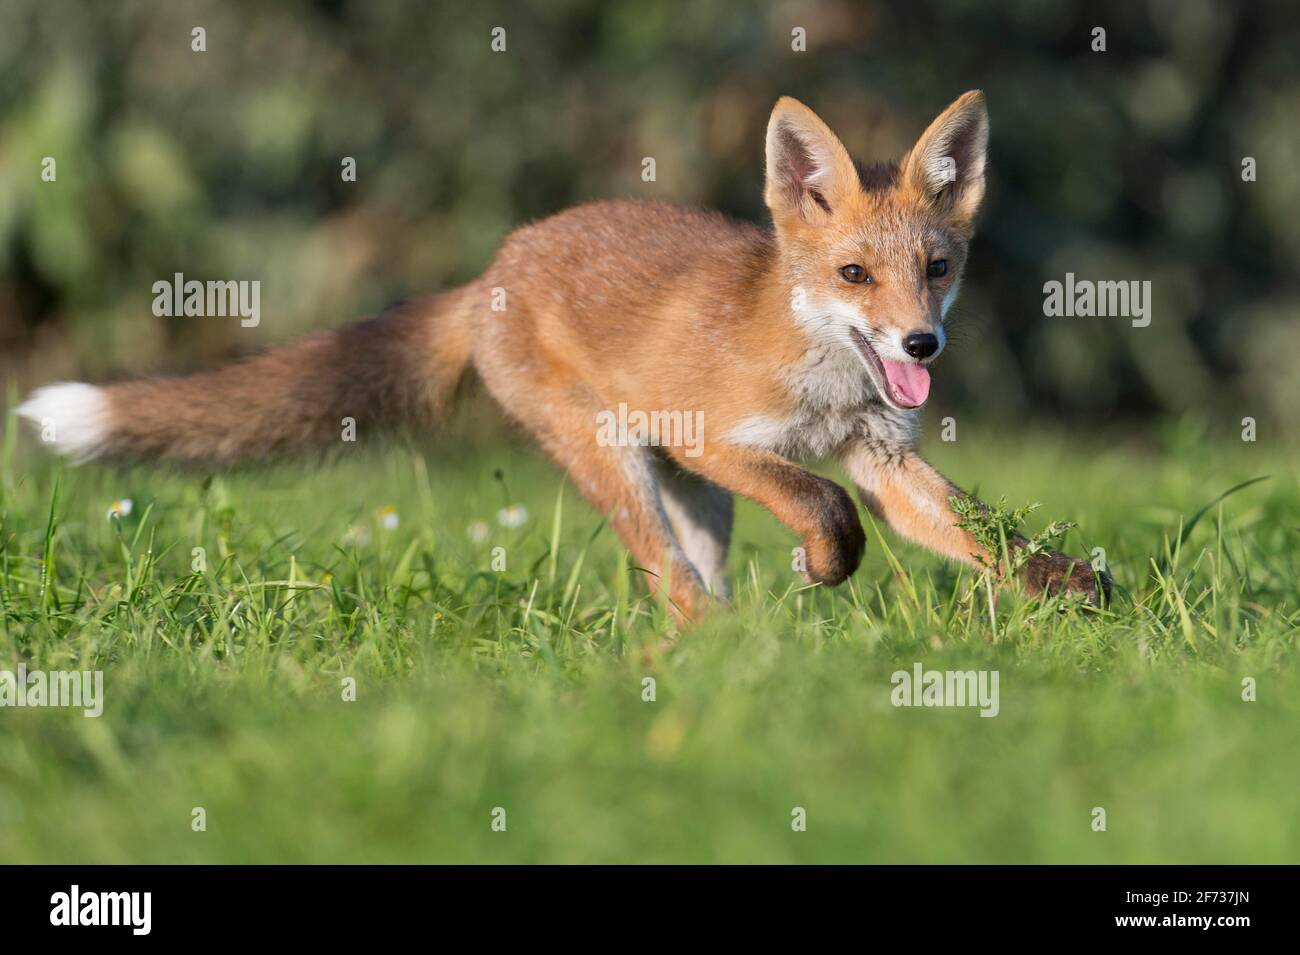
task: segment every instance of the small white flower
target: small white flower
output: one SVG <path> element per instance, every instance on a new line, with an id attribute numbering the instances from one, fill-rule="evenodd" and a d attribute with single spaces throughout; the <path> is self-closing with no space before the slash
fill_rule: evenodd
<path id="1" fill-rule="evenodd" d="M 476 543 L 481 543 L 487 540 L 490 534 L 490 526 L 485 522 L 480 520 L 470 524 L 467 529 L 467 534 L 472 541 Z"/>
<path id="2" fill-rule="evenodd" d="M 398 513 L 392 505 L 381 508 L 378 514 L 381 523 L 384 528 L 391 530 L 395 529 L 399 526 L 400 520 Z"/>
<path id="3" fill-rule="evenodd" d="M 127 516 L 132 512 L 133 504 L 132 499 L 122 499 L 113 502 L 107 512 L 106 519 L 110 520 Z"/>
<path id="4" fill-rule="evenodd" d="M 497 515 L 497 520 L 504 528 L 518 528 L 528 521 L 528 512 L 524 506 L 516 504 L 500 510 Z"/>
<path id="5" fill-rule="evenodd" d="M 363 525 L 356 525 L 348 528 L 343 537 L 343 543 L 346 545 L 351 545 L 364 548 L 370 543 L 371 537 L 369 529 Z"/>

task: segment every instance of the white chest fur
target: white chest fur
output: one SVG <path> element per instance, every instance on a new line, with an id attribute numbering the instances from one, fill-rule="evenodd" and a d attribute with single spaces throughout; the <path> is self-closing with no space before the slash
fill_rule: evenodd
<path id="1" fill-rule="evenodd" d="M 859 357 L 844 345 L 836 341 L 813 344 L 805 354 L 803 362 L 788 373 L 786 385 L 797 403 L 793 411 L 783 416 L 755 415 L 745 418 L 727 432 L 726 439 L 732 443 L 769 450 L 795 460 L 826 457 L 835 453 L 852 438 L 864 435 L 890 445 L 911 446 L 915 440 L 917 412 L 894 410 L 879 399 Z"/>

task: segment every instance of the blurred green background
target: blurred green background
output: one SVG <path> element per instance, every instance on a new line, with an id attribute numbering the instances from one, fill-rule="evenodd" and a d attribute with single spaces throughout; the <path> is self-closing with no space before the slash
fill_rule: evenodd
<path id="1" fill-rule="evenodd" d="M 187 370 L 343 322 L 476 275 L 510 228 L 585 199 L 626 195 L 709 205 L 761 219 L 763 131 L 773 101 L 792 93 L 821 113 L 860 159 L 898 156 L 961 91 L 985 88 L 992 118 L 992 187 L 928 417 L 958 416 L 962 443 L 927 442 L 937 464 L 972 491 L 1045 505 L 1035 520 L 1074 519 L 1070 553 L 1104 547 L 1121 599 L 1106 615 L 1060 614 L 1011 599 L 987 625 L 972 575 L 871 531 L 864 566 L 846 587 L 805 589 L 789 565 L 794 536 L 742 501 L 732 561 L 737 605 L 665 649 L 673 625 L 645 593 L 611 532 L 526 444 L 502 444 L 479 403 L 462 407 L 458 439 L 428 455 L 402 447 L 305 472 L 295 464 L 198 478 L 153 467 L 69 469 L 38 451 L 19 464 L 16 420 L 0 436 L 0 657 L 49 669 L 106 667 L 110 705 L 101 721 L 62 711 L 12 711 L 0 723 L 0 859 L 18 861 L 742 861 L 1293 862 L 1300 852 L 1293 752 L 1297 752 L 1300 486 L 1295 481 L 1300 338 L 1300 6 L 1200 2 L 696 3 L 134 2 L 9 1 L 0 6 L 0 372 L 10 393 L 53 379 Z M 921 659 L 929 668 L 996 669 L 1004 675 L 1002 716 L 894 709 L 887 704 L 890 673 Z M 262 322 L 152 316 L 152 284 L 180 270 L 189 278 L 261 280 Z M 1153 282 L 1153 320 L 1044 318 L 1042 285 L 1065 276 Z M 532 516 L 517 529 L 491 517 L 516 502 Z M 489 830 L 492 807 L 510 807 L 510 837 Z M 1242 417 L 1259 419 L 1259 443 L 1238 440 Z M 1103 805 L 1114 830 L 1094 834 L 1089 812 Z M 342 676 L 359 678 L 358 703 L 340 700 Z M 791 833 L 794 805 L 809 808 L 809 832 Z M 190 830 L 193 806 L 210 811 L 210 832 Z M 1241 700 L 1245 676 L 1260 680 L 1257 704 Z M 498 573 L 488 554 L 508 544 L 509 569 Z M 190 52 L 193 27 L 206 28 L 207 53 Z M 639 697 L 647 673 L 659 681 L 654 705 Z M 40 181 L 44 156 L 57 159 L 57 183 Z M 342 158 L 356 158 L 357 182 L 341 181 Z M 656 158 L 657 182 L 641 181 L 644 156 Z M 125 519 L 106 516 L 118 499 L 135 501 Z M 1240 179 L 1245 156 L 1257 160 L 1257 182 Z M 793 28 L 807 30 L 807 52 L 791 50 Z M 1095 26 L 1106 28 L 1106 53 L 1090 49 Z M 489 47 L 496 26 L 506 28 L 506 53 Z"/>
<path id="2" fill-rule="evenodd" d="M 821 113 L 860 159 L 901 154 L 937 112 L 968 87 L 986 89 L 992 120 L 992 184 L 962 301 L 952 317 L 954 348 L 938 367 L 935 404 L 946 413 L 1027 414 L 1089 423 L 1186 413 L 1227 434 L 1252 415 L 1264 436 L 1295 432 L 1285 412 L 1300 402 L 1300 281 L 1300 8 L 1293 3 L 1145 2 L 925 2 L 649 3 L 644 0 L 516 2 L 112 2 L 21 0 L 0 6 L 0 369 L 23 389 L 49 379 L 188 369 L 351 319 L 476 275 L 511 227 L 592 197 L 635 196 L 714 206 L 741 217 L 762 218 L 762 137 L 768 110 L 781 93 L 799 96 Z M 180 270 L 189 278 L 261 279 L 263 323 L 251 330 L 232 320 L 154 318 L 151 284 Z M 1151 327 L 1133 329 L 1125 319 L 1045 319 L 1042 284 L 1072 271 L 1080 277 L 1151 280 L 1154 302 Z M 57 159 L 57 183 L 40 181 L 43 156 Z M 643 156 L 656 157 L 657 182 L 640 180 Z M 342 157 L 356 158 L 357 182 L 341 181 Z M 207 53 L 191 52 L 193 27 L 206 29 Z M 1257 182 L 1242 182 L 1242 158 L 1257 160 Z M 491 30 L 506 28 L 506 52 L 491 51 Z M 806 29 L 807 52 L 791 50 L 794 27 Z M 1095 26 L 1106 28 L 1106 52 L 1091 50 Z"/>

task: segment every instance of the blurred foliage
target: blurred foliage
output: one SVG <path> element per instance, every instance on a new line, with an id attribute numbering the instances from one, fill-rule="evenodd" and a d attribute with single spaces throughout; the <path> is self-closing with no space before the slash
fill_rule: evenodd
<path id="1" fill-rule="evenodd" d="M 647 3 L 643 0 L 444 3 L 329 0 L 278 3 L 19 0 L 0 6 L 0 366 L 24 386 L 54 377 L 184 369 L 344 321 L 475 275 L 511 227 L 590 198 L 629 195 L 716 206 L 741 217 L 762 218 L 762 140 L 767 111 L 781 93 L 808 101 L 862 159 L 898 156 L 947 102 L 969 87 L 986 89 L 992 118 L 992 184 L 962 301 L 952 318 L 955 350 L 939 365 L 935 406 L 943 413 L 1040 414 L 1090 421 L 1194 410 L 1218 429 L 1236 429 L 1245 414 L 1259 419 L 1261 436 L 1293 430 L 1285 413 L 1300 401 L 1300 282 L 1299 9 L 1293 3 L 1139 2 L 928 2 Z M 254 330 L 225 319 L 155 319 L 150 285 L 179 271 L 188 277 L 261 279 L 263 322 Z M 1155 316 L 1147 329 L 1114 318 L 1044 318 L 1042 284 L 1070 271 L 1081 277 L 1152 280 Z M 43 156 L 57 158 L 57 183 L 40 181 Z M 656 157 L 657 182 L 641 182 L 641 157 Z M 342 157 L 356 157 L 358 181 L 341 181 Z M 193 27 L 207 30 L 207 53 L 191 52 Z M 493 27 L 506 27 L 507 52 L 491 51 Z M 1241 181 L 1244 156 L 1258 161 L 1258 181 Z M 791 50 L 792 28 L 807 29 L 807 52 Z M 1092 52 L 1093 27 L 1107 29 L 1107 52 Z"/>

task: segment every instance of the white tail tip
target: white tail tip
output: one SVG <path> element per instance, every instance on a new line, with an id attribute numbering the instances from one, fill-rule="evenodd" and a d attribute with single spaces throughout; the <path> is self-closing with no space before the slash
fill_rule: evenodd
<path id="1" fill-rule="evenodd" d="M 52 450 L 80 462 L 94 458 L 103 451 L 110 432 L 110 411 L 107 397 L 103 389 L 83 383 L 59 383 L 37 389 L 17 410 L 17 414 L 31 422 L 40 440 Z"/>

